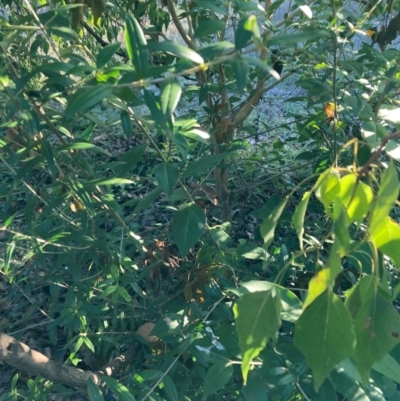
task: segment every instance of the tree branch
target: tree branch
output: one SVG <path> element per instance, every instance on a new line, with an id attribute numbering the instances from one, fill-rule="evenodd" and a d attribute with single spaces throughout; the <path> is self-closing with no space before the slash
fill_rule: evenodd
<path id="1" fill-rule="evenodd" d="M 175 25 L 178 31 L 182 38 L 185 42 L 191 49 L 196 51 L 197 47 L 196 43 L 192 41 L 192 40 L 189 36 L 185 31 L 182 25 L 176 12 L 175 6 L 173 2 L 173 0 L 167 0 L 167 4 L 168 10 Z"/>
<path id="2" fill-rule="evenodd" d="M 79 390 L 85 389 L 90 378 L 97 386 L 102 386 L 102 375 L 110 376 L 115 375 L 124 367 L 130 364 L 134 359 L 137 353 L 136 347 L 132 347 L 126 352 L 115 359 L 105 366 L 98 372 L 87 371 L 74 367 L 62 365 L 50 359 L 41 353 L 34 350 L 25 344 L 16 340 L 17 339 L 0 332 L 0 361 L 4 362 L 9 365 L 33 375 L 43 377 L 50 381 L 64 385 Z"/>
<path id="3" fill-rule="evenodd" d="M 104 47 L 110 44 L 110 43 L 107 42 L 91 28 L 89 24 L 88 24 L 84 21 L 83 23 L 82 21 L 82 26 L 86 29 L 89 34 L 92 35 L 101 46 Z M 120 50 L 116 52 L 116 54 L 124 58 L 126 58 L 128 57 L 126 53 L 121 49 Z"/>

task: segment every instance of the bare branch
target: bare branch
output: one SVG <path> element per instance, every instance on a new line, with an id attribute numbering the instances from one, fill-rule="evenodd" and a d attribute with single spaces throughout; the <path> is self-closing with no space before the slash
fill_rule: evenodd
<path id="1" fill-rule="evenodd" d="M 98 372 L 87 371 L 74 367 L 62 365 L 50 359 L 41 353 L 34 350 L 25 344 L 16 340 L 17 339 L 0 332 L 0 361 L 4 362 L 9 365 L 33 375 L 43 377 L 50 381 L 64 385 L 79 390 L 85 389 L 90 378 L 96 385 L 103 386 L 101 378 L 103 374 L 108 376 L 115 375 L 123 368 L 132 362 L 137 353 L 136 347 L 132 347 L 126 352 L 109 363 Z"/>

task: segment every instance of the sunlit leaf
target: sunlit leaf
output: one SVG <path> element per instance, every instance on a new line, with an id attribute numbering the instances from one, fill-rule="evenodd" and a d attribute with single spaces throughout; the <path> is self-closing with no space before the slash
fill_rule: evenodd
<path id="1" fill-rule="evenodd" d="M 400 227 L 398 223 L 388 216 L 378 225 L 369 230 L 371 240 L 381 252 L 390 257 L 396 265 L 396 266 L 400 266 Z"/>
<path id="2" fill-rule="evenodd" d="M 128 56 L 132 63 L 139 78 L 145 78 L 148 68 L 148 57 L 147 42 L 141 27 L 136 18 L 129 14 L 127 14 L 125 22 L 125 37 L 127 48 Z"/>
<path id="3" fill-rule="evenodd" d="M 370 232 L 374 232 L 379 225 L 384 222 L 389 213 L 392 209 L 398 197 L 399 193 L 399 186 L 398 175 L 395 167 L 393 162 L 391 161 L 388 167 L 382 175 L 380 184 L 370 223 L 369 228 Z"/>
<path id="4" fill-rule="evenodd" d="M 378 117 L 392 124 L 397 128 L 400 128 L 400 107 L 393 105 L 387 104 L 383 104 L 379 109 Z"/>
<path id="5" fill-rule="evenodd" d="M 311 8 L 307 5 L 299 5 L 300 10 L 310 19 L 312 19 L 312 14 L 313 16 Z"/>
<path id="6" fill-rule="evenodd" d="M 305 309 L 317 298 L 329 288 L 332 286 L 335 277 L 332 277 L 332 273 L 329 268 L 325 268 L 316 273 L 309 283 L 307 297 L 303 305 L 303 309 Z"/>
<path id="7" fill-rule="evenodd" d="M 174 56 L 191 61 L 195 63 L 200 64 L 204 63 L 203 59 L 198 53 L 191 49 L 177 43 L 170 41 L 165 41 L 161 42 L 151 42 L 148 46 L 151 51 L 159 51 L 173 54 Z"/>
<path id="8" fill-rule="evenodd" d="M 357 174 L 349 174 L 341 178 L 340 183 L 340 191 L 339 196 L 343 206 L 345 209 L 349 222 L 356 221 L 360 223 L 366 215 L 370 208 L 373 198 L 373 192 L 370 186 L 362 182 L 357 180 Z"/>

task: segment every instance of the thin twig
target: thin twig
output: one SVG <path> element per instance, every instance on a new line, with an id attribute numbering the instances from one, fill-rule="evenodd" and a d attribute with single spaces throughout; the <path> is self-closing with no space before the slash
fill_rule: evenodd
<path id="1" fill-rule="evenodd" d="M 167 369 L 157 381 L 151 388 L 147 394 L 141 399 L 141 401 L 145 401 L 154 391 L 157 387 L 162 381 L 166 376 L 178 360 L 181 355 L 181 353 L 179 353 Z"/>

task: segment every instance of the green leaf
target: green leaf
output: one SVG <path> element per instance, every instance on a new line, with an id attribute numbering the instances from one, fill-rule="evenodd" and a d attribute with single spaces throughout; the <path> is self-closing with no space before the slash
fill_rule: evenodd
<path id="1" fill-rule="evenodd" d="M 148 70 L 148 57 L 147 42 L 145 38 L 144 34 L 139 23 L 132 15 L 128 14 L 126 17 L 125 26 L 125 39 L 127 47 L 128 56 L 132 63 L 139 78 L 144 79 Z"/>
<path id="2" fill-rule="evenodd" d="M 208 397 L 224 387 L 230 380 L 232 376 L 233 372 L 233 368 L 230 361 L 228 362 L 219 362 L 214 364 L 207 372 L 205 377 L 204 384 L 203 401 L 208 399 Z"/>
<path id="3" fill-rule="evenodd" d="M 132 132 L 132 124 L 131 120 L 130 115 L 127 111 L 123 110 L 121 110 L 120 118 L 121 120 L 121 124 L 124 132 L 127 138 L 131 138 L 133 133 Z"/>
<path id="4" fill-rule="evenodd" d="M 14 241 L 10 242 L 12 243 L 9 243 L 5 250 L 5 253 L 3 263 L 1 267 L 2 267 L 2 271 L 6 274 L 9 272 L 10 262 L 11 262 L 13 253 L 16 245 Z"/>
<path id="5" fill-rule="evenodd" d="M 392 158 L 398 162 L 400 162 L 400 145 L 397 141 L 391 140 L 390 140 L 386 146 L 385 148 L 385 152 Z"/>
<path id="6" fill-rule="evenodd" d="M 264 242 L 264 249 L 267 249 L 272 242 L 273 241 L 275 229 L 278 221 L 282 213 L 285 208 L 289 198 L 287 197 L 281 201 L 279 205 L 275 207 L 268 217 L 264 220 L 260 227 L 260 233 L 263 238 Z"/>
<path id="7" fill-rule="evenodd" d="M 251 15 L 241 19 L 238 24 L 235 34 L 235 47 L 237 51 L 239 51 L 246 46 L 246 45 L 254 35 L 255 39 L 260 37 L 260 33 L 258 28 L 256 16 L 255 15 Z"/>
<path id="8" fill-rule="evenodd" d="M 96 65 L 99 69 L 103 67 L 110 61 L 113 56 L 120 48 L 121 44 L 118 42 L 108 45 L 101 49 L 96 58 Z"/>
<path id="9" fill-rule="evenodd" d="M 378 117 L 383 120 L 391 124 L 398 129 L 400 129 L 400 107 L 393 105 L 387 104 L 383 104 L 379 109 Z"/>
<path id="10" fill-rule="evenodd" d="M 313 396 L 313 401 L 338 401 L 338 398 L 334 387 L 329 379 L 326 379 L 321 386 L 316 396 L 314 398 Z"/>
<path id="11" fill-rule="evenodd" d="M 263 71 L 267 71 L 270 75 L 279 80 L 280 79 L 280 75 L 269 65 L 267 63 L 260 60 L 252 57 L 242 56 L 243 60 L 247 62 L 248 64 L 257 68 L 258 68 Z"/>
<path id="12" fill-rule="evenodd" d="M 297 32 L 289 34 L 282 35 L 281 33 L 277 36 L 268 41 L 268 46 L 278 45 L 282 45 L 301 42 L 311 40 L 317 40 L 325 38 L 331 38 L 331 33 L 326 30 L 305 30 L 303 31 Z"/>
<path id="13" fill-rule="evenodd" d="M 253 401 L 268 400 L 268 392 L 266 386 L 263 381 L 256 377 L 252 375 L 248 378 L 247 384 L 242 389 L 242 393 L 244 397 L 245 401 Z"/>
<path id="14" fill-rule="evenodd" d="M 70 118 L 80 113 L 85 113 L 91 110 L 100 103 L 111 94 L 112 90 L 112 86 L 107 84 L 103 84 L 88 88 L 83 88 L 79 89 L 70 97 L 66 108 L 64 114 L 66 118 Z"/>
<path id="15" fill-rule="evenodd" d="M 105 401 L 99 386 L 95 384 L 91 378 L 90 377 L 87 383 L 87 388 L 88 396 L 90 401 Z"/>
<path id="16" fill-rule="evenodd" d="M 198 175 L 208 169 L 214 168 L 218 163 L 226 157 L 226 153 L 220 153 L 222 154 L 217 154 L 203 157 L 196 161 L 189 164 L 185 171 L 183 172 L 182 177 L 184 178 Z"/>
<path id="17" fill-rule="evenodd" d="M 358 312 L 354 323 L 357 342 L 354 357 L 359 372 L 363 382 L 367 384 L 371 367 L 377 362 L 381 360 L 400 340 L 400 316 L 390 301 L 381 295 L 374 287 L 370 291 L 371 295 L 362 303 Z"/>
<path id="18" fill-rule="evenodd" d="M 387 216 L 379 226 L 369 230 L 371 240 L 380 251 L 384 254 L 390 257 L 396 266 L 400 266 L 400 227 L 398 223 Z"/>
<path id="19" fill-rule="evenodd" d="M 232 242 L 230 237 L 221 226 L 215 226 L 209 229 L 209 231 L 211 236 L 217 245 L 222 249 L 228 249 L 228 248 L 231 243 Z"/>
<path id="20" fill-rule="evenodd" d="M 95 349 L 93 344 L 90 339 L 86 336 L 82 336 L 83 342 L 88 349 L 94 353 L 95 353 Z"/>
<path id="21" fill-rule="evenodd" d="M 105 376 L 103 378 L 104 381 L 114 394 L 116 396 L 117 396 L 119 401 L 135 401 L 135 397 L 130 393 L 129 389 L 111 377 Z"/>
<path id="22" fill-rule="evenodd" d="M 349 174 L 340 179 L 340 190 L 339 197 L 346 212 L 349 222 L 355 221 L 361 223 L 369 210 L 373 199 L 373 192 L 371 187 L 360 181 L 357 181 L 357 174 Z"/>
<path id="23" fill-rule="evenodd" d="M 165 117 L 161 110 L 161 105 L 158 97 L 157 97 L 152 93 L 144 89 L 144 99 L 147 106 L 148 107 L 155 122 L 161 130 L 168 130 L 171 137 L 173 128 L 172 120 L 168 121 Z"/>
<path id="24" fill-rule="evenodd" d="M 275 340 L 277 337 L 278 330 L 281 325 L 280 315 L 281 309 L 281 303 L 279 294 L 274 287 L 267 291 L 263 291 L 246 294 L 239 298 L 233 308 L 236 322 L 236 330 L 238 334 L 240 347 L 242 356 L 242 373 L 245 385 L 252 360 L 264 349 L 270 339 Z"/>
<path id="25" fill-rule="evenodd" d="M 120 160 L 123 164 L 115 169 L 115 176 L 126 176 L 129 172 L 142 158 L 147 148 L 147 144 L 142 144 L 133 147 L 128 151 L 124 153 Z"/>
<path id="26" fill-rule="evenodd" d="M 170 53 L 175 56 L 184 59 L 186 59 L 195 63 L 200 64 L 204 63 L 203 58 L 195 51 L 177 43 L 170 41 L 165 41 L 161 42 L 152 42 L 148 44 L 149 50 L 153 52 L 159 51 L 164 52 Z"/>
<path id="27" fill-rule="evenodd" d="M 230 291 L 239 296 L 249 293 L 260 292 L 265 291 L 269 291 L 273 288 L 279 292 L 279 296 L 281 301 L 281 319 L 294 323 L 302 313 L 302 303 L 296 295 L 291 291 L 279 285 L 270 282 L 253 280 L 247 282 L 241 283 L 239 288 L 235 289 L 231 288 Z"/>
<path id="28" fill-rule="evenodd" d="M 160 101 L 161 107 L 161 111 L 166 119 L 169 121 L 173 121 L 173 114 L 178 104 L 182 91 L 181 87 L 176 79 L 168 80 L 161 88 Z"/>
<path id="29" fill-rule="evenodd" d="M 247 259 L 254 260 L 262 260 L 267 261 L 268 259 L 268 254 L 263 247 L 257 247 L 241 255 L 243 257 Z"/>
<path id="30" fill-rule="evenodd" d="M 178 181 L 179 177 L 179 169 L 173 164 L 164 162 L 157 165 L 154 169 L 154 173 L 156 178 L 160 185 L 166 193 L 167 193 L 170 197 L 172 193 L 175 186 Z"/>
<path id="31" fill-rule="evenodd" d="M 175 214 L 172 220 L 172 232 L 181 256 L 185 258 L 191 247 L 193 247 L 204 231 L 206 220 L 203 210 L 197 204 L 189 203 L 180 208 Z"/>
<path id="32" fill-rule="evenodd" d="M 178 393 L 176 389 L 176 387 L 173 381 L 169 375 L 166 375 L 163 380 L 164 385 L 164 389 L 169 400 L 172 401 L 179 401 Z"/>
<path id="33" fill-rule="evenodd" d="M 201 22 L 194 32 L 194 37 L 196 38 L 200 38 L 204 36 L 212 35 L 221 30 L 225 27 L 225 22 L 221 20 L 215 19 L 208 19 Z"/>
<path id="34" fill-rule="evenodd" d="M 246 61 L 241 57 L 236 57 L 231 60 L 230 64 L 234 74 L 236 81 L 237 87 L 239 91 L 243 91 L 245 90 L 248 79 L 248 70 L 249 70 L 247 61 Z"/>
<path id="35" fill-rule="evenodd" d="M 208 9 L 218 14 L 221 14 L 225 16 L 228 14 L 228 7 L 226 3 L 221 1 L 209 0 L 194 0 L 195 3 L 201 7 Z"/>
<path id="36" fill-rule="evenodd" d="M 371 219 L 369 226 L 370 232 L 374 232 L 385 220 L 394 206 L 399 194 L 399 186 L 398 175 L 395 167 L 393 161 L 390 161 L 389 165 L 382 175 L 380 184 Z"/>
<path id="37" fill-rule="evenodd" d="M 112 157 L 112 155 L 108 152 L 101 148 L 83 140 L 74 140 L 74 142 L 58 147 L 56 150 L 60 152 L 68 150 L 95 150 L 100 153 L 106 154 L 107 156 Z"/>
<path id="38" fill-rule="evenodd" d="M 376 148 L 374 147 L 379 146 L 380 140 L 378 136 L 377 135 L 377 128 L 375 123 L 371 121 L 367 121 L 366 123 L 365 121 L 361 130 L 361 133 L 363 137 L 371 148 Z"/>
<path id="39" fill-rule="evenodd" d="M 203 48 L 198 50 L 198 54 L 206 60 L 204 61 L 208 61 L 213 59 L 218 55 L 228 50 L 233 50 L 231 49 L 235 47 L 234 46 L 233 44 L 227 41 L 223 41 L 219 42 L 213 43 Z"/>
<path id="40" fill-rule="evenodd" d="M 111 178 L 107 179 L 101 178 L 92 180 L 85 183 L 84 186 L 90 186 L 99 185 L 97 186 L 106 185 L 119 185 L 132 184 L 135 182 L 134 181 L 127 179 L 121 178 L 115 177 L 117 178 Z"/>
<path id="41" fill-rule="evenodd" d="M 58 172 L 55 165 L 54 157 L 52 149 L 52 147 L 48 141 L 44 139 L 40 139 L 40 149 L 42 152 L 48 164 L 51 173 L 55 178 L 58 174 Z"/>
<path id="42" fill-rule="evenodd" d="M 132 300 L 131 297 L 127 291 L 124 287 L 118 286 L 116 291 L 126 302 L 130 302 Z"/>
<path id="43" fill-rule="evenodd" d="M 305 192 L 303 196 L 302 200 L 296 208 L 294 213 L 292 217 L 292 222 L 298 236 L 300 245 L 300 249 L 303 249 L 303 243 L 304 225 L 304 221 L 305 215 L 310 197 L 311 196 L 311 192 Z"/>
<path id="44" fill-rule="evenodd" d="M 307 296 L 305 302 L 304 300 L 303 309 L 305 309 L 329 288 L 330 288 L 336 276 L 332 276 L 332 271 L 328 268 L 324 268 L 317 272 L 311 279 L 309 283 Z"/>
<path id="45" fill-rule="evenodd" d="M 313 371 L 314 381 L 314 387 L 317 392 L 318 390 L 335 365 L 353 354 L 355 336 L 352 322 L 350 314 L 342 302 L 337 296 L 326 291 L 317 298 L 305 310 L 298 320 L 295 325 L 294 343 L 302 352 L 306 358 L 308 364 Z"/>
<path id="46" fill-rule="evenodd" d="M 334 204 L 335 208 L 341 209 L 339 211 L 334 213 L 339 215 L 334 221 L 334 227 L 335 241 L 337 246 L 335 250 L 340 257 L 344 257 L 348 253 L 350 246 L 351 239 L 348 228 L 349 224 L 346 213 L 342 204 Z"/>
<path id="47" fill-rule="evenodd" d="M 328 169 L 323 173 L 321 174 L 319 178 L 315 187 L 315 195 L 323 204 L 326 212 L 330 217 L 332 214 L 330 207 L 333 201 L 340 192 L 340 177 L 337 171 L 332 169 Z"/>
<path id="48" fill-rule="evenodd" d="M 372 369 L 380 373 L 391 380 L 395 381 L 396 383 L 400 384 L 400 365 L 390 354 L 386 354 L 382 359 L 372 365 Z"/>
<path id="49" fill-rule="evenodd" d="M 372 401 L 367 395 L 361 384 L 348 374 L 347 370 L 341 367 L 338 367 L 333 370 L 331 374 L 332 380 L 337 391 L 343 396 L 345 400 L 370 401 Z"/>
<path id="50" fill-rule="evenodd" d="M 377 286 L 376 278 L 370 275 L 366 275 L 360 279 L 355 287 L 354 287 L 346 293 L 346 300 L 345 304 L 354 320 L 358 313 L 362 304 L 365 302 Z"/>
<path id="51" fill-rule="evenodd" d="M 152 205 L 155 201 L 161 194 L 163 190 L 162 189 L 161 187 L 157 187 L 143 198 L 142 198 L 138 204 L 135 208 L 133 212 L 135 214 L 139 213 L 142 210 L 150 205 Z"/>
<path id="52" fill-rule="evenodd" d="M 193 128 L 186 131 L 179 131 L 182 135 L 186 137 L 205 144 L 207 145 L 209 142 L 210 136 L 208 133 L 196 128 Z"/>
<path id="53" fill-rule="evenodd" d="M 312 12 L 311 8 L 307 5 L 299 5 L 300 10 L 305 14 L 307 18 L 312 19 Z"/>

